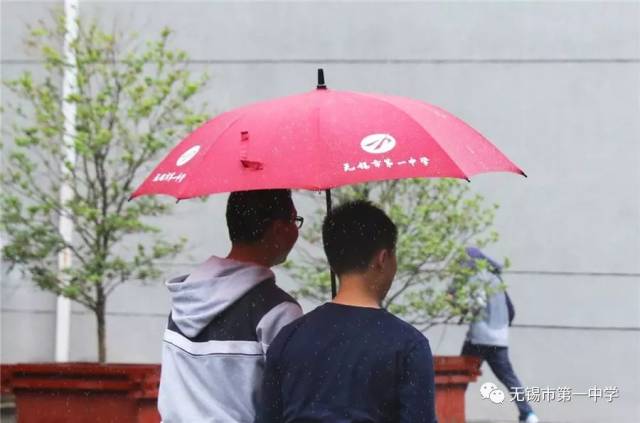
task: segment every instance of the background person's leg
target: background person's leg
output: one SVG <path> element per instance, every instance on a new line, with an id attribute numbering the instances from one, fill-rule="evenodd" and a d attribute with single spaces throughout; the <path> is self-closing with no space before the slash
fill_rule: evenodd
<path id="1" fill-rule="evenodd" d="M 482 359 L 484 359 L 484 357 L 482 349 L 478 346 L 468 341 L 465 341 L 462 348 L 460 355 L 465 356 L 469 356 L 478 357 Z"/>
<path id="2" fill-rule="evenodd" d="M 483 359 L 484 361 L 484 357 L 481 350 L 475 345 L 469 342 L 470 341 L 465 341 L 463 345 L 462 350 L 460 354 L 462 356 L 469 356 L 478 357 L 481 359 L 478 363 L 478 369 L 480 369 Z M 468 387 L 468 384 L 465 388 L 465 391 Z"/>
<path id="3" fill-rule="evenodd" d="M 529 414 L 533 412 L 531 407 L 526 400 L 524 393 L 524 387 L 516 375 L 509 360 L 508 351 L 508 347 L 503 347 L 483 346 L 482 349 L 485 354 L 484 356 L 494 374 L 505 387 L 511 392 L 512 396 L 516 396 L 514 402 L 519 410 L 520 420 L 524 420 Z M 520 395 L 516 395 L 516 388 L 519 388 Z"/>

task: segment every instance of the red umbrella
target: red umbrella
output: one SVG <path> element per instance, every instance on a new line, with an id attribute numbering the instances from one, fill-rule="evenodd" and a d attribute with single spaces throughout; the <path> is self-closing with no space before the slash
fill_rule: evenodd
<path id="1" fill-rule="evenodd" d="M 319 190 L 370 181 L 422 177 L 449 177 L 467 179 L 479 173 L 501 171 L 525 174 L 484 137 L 455 116 L 433 105 L 403 97 L 328 90 L 321 81 L 317 89 L 311 92 L 253 104 L 224 113 L 205 123 L 176 146 L 132 195 L 164 194 L 183 199 L 215 193 L 257 189 L 284 188 Z"/>
<path id="2" fill-rule="evenodd" d="M 504 171 L 525 174 L 484 137 L 462 121 L 441 108 L 416 100 L 395 96 L 329 90 L 325 87 L 323 72 L 318 70 L 318 88 L 311 92 L 253 104 L 224 113 L 205 123 L 176 146 L 158 165 L 131 197 L 153 194 L 164 194 L 183 199 L 215 193 L 245 190 L 280 188 L 327 190 L 327 206 L 330 211 L 330 188 L 370 181 L 423 177 L 449 177 L 467 179 L 479 173 Z"/>

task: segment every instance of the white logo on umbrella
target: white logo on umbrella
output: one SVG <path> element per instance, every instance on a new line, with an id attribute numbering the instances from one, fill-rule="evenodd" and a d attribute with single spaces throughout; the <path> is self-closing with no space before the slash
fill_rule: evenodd
<path id="1" fill-rule="evenodd" d="M 361 144 L 361 148 L 366 152 L 373 154 L 381 154 L 386 153 L 392 150 L 396 145 L 396 141 L 394 137 L 389 134 L 371 134 L 362 139 Z"/>
<path id="2" fill-rule="evenodd" d="M 200 145 L 194 145 L 186 151 L 180 156 L 176 162 L 176 165 L 180 167 L 184 165 L 194 158 L 193 157 L 200 151 Z"/>

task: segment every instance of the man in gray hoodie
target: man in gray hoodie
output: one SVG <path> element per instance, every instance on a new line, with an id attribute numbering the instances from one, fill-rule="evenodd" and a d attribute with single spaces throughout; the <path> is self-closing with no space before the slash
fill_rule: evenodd
<path id="1" fill-rule="evenodd" d="M 525 423 L 538 423 L 538 419 L 524 395 L 524 389 L 513 368 L 508 353 L 508 343 L 509 327 L 515 313 L 511 302 L 506 292 L 500 289 L 502 282 L 501 276 L 502 266 L 475 247 L 468 247 L 466 251 L 469 258 L 468 266 L 477 271 L 473 278 L 489 282 L 490 288 L 496 291 L 487 298 L 484 294 L 476 299 L 477 318 L 469 327 L 461 355 L 474 356 L 487 361 L 495 376 L 509 389 L 519 412 L 519 421 Z M 486 261 L 487 269 L 481 271 L 475 262 L 482 260 Z"/>
<path id="2" fill-rule="evenodd" d="M 285 261 L 297 239 L 302 220 L 297 214 L 289 190 L 257 190 L 231 193 L 227 204 L 226 217 L 232 246 L 227 258 L 213 256 L 190 273 L 170 280 L 166 283 L 171 297 L 172 306 L 164 336 L 158 406 L 163 422 L 254 422 L 256 404 L 259 399 L 265 356 L 269 345 L 281 328 L 302 315 L 302 310 L 293 298 L 276 286 L 274 275 L 270 268 Z"/>

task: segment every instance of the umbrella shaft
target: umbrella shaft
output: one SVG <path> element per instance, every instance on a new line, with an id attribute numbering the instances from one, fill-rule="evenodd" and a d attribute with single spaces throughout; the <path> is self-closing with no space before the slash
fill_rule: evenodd
<path id="1" fill-rule="evenodd" d="M 330 269 L 331 287 L 331 291 L 332 299 L 336 297 L 337 292 L 336 277 L 335 273 Z M 332 190 L 329 189 L 325 190 L 326 197 L 326 201 L 327 215 L 329 216 L 331 213 L 332 208 L 331 191 Z"/>

